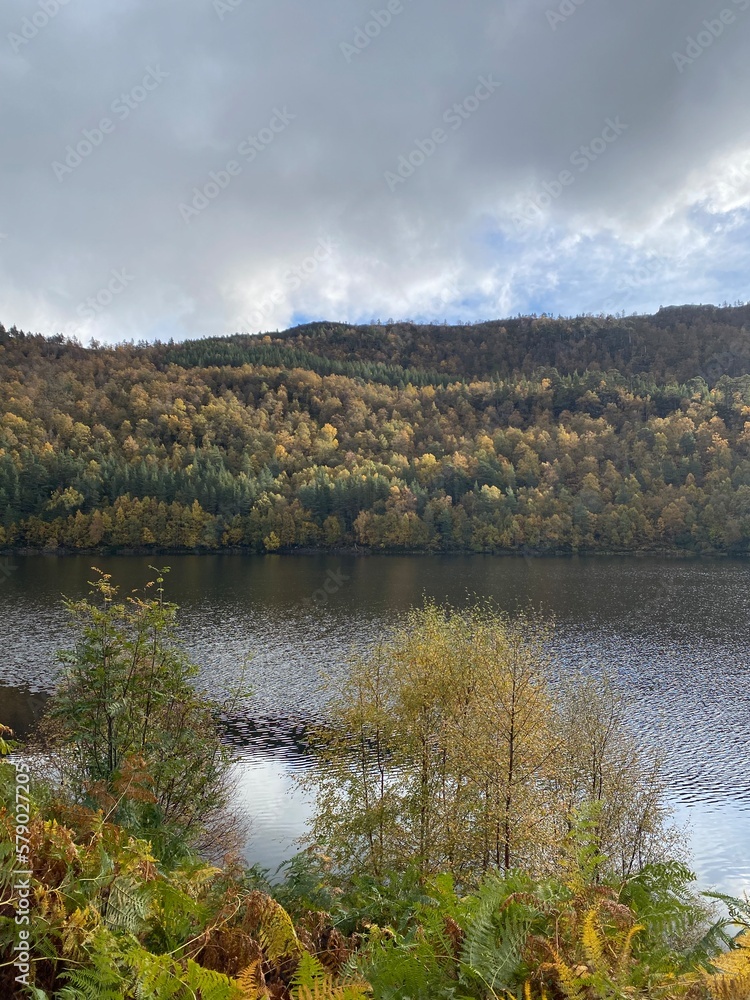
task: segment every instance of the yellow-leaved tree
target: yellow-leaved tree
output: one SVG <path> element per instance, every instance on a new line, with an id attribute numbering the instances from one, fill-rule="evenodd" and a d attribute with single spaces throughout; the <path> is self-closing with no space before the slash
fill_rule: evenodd
<path id="1" fill-rule="evenodd" d="M 329 724 L 317 733 L 317 765 L 302 780 L 316 795 L 309 839 L 323 847 L 338 871 L 347 876 L 366 871 L 376 876 L 415 865 L 423 874 L 447 870 L 466 883 L 491 869 L 506 871 L 518 868 L 543 875 L 559 868 L 560 846 L 580 809 L 594 803 L 602 869 L 628 873 L 664 856 L 671 842 L 655 765 L 628 730 L 615 692 L 602 676 L 575 671 L 562 681 L 550 667 L 551 625 L 528 614 L 510 616 L 485 603 L 459 610 L 428 603 L 410 612 L 392 635 L 351 664 L 349 675 L 331 696 Z"/>

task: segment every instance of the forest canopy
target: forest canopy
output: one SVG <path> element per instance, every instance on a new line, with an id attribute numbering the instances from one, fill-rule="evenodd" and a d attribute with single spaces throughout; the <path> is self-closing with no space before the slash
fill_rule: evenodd
<path id="1" fill-rule="evenodd" d="M 750 307 L 672 306 L 650 316 L 525 317 L 464 327 L 377 322 L 363 327 L 319 322 L 265 337 L 240 335 L 175 343 L 101 345 L 0 329 L 0 549 L 210 550 L 240 548 L 258 552 L 359 547 L 375 551 L 568 553 L 654 551 L 747 553 L 750 543 Z"/>

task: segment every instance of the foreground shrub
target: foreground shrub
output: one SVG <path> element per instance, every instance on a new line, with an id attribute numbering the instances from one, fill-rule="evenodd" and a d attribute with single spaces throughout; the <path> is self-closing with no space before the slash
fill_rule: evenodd
<path id="1" fill-rule="evenodd" d="M 350 674 L 335 691 L 330 704 L 331 726 L 318 734 L 317 765 L 303 781 L 314 792 L 316 805 L 310 837 L 332 857 L 335 869 L 345 876 L 416 867 L 425 874 L 447 870 L 469 885 L 484 871 L 522 869 L 539 875 L 555 873 L 560 862 L 559 852 L 577 809 L 596 805 L 596 839 L 604 871 L 626 876 L 673 853 L 675 837 L 669 828 L 656 761 L 641 749 L 626 725 L 620 700 L 604 678 L 574 673 L 563 681 L 552 681 L 548 654 L 549 626 L 522 615 L 512 618 L 483 604 L 459 612 L 427 603 L 367 656 L 353 664 Z"/>
<path id="2" fill-rule="evenodd" d="M 176 606 L 164 599 L 164 577 L 160 574 L 140 593 L 135 592 L 120 600 L 108 574 L 97 572 L 90 599 L 65 602 L 75 634 L 73 648 L 58 654 L 64 668 L 58 688 L 51 700 L 44 727 L 47 754 L 58 763 L 60 780 L 67 793 L 82 803 L 104 808 L 109 818 L 150 839 L 157 840 L 162 854 L 184 843 L 220 851 L 238 844 L 225 812 L 230 796 L 231 755 L 220 738 L 217 722 L 222 706 L 197 691 L 193 683 L 200 669 L 188 659 L 176 636 Z"/>
<path id="3" fill-rule="evenodd" d="M 271 897 L 254 889 L 238 864 L 220 869 L 184 851 L 179 861 L 166 866 L 153 851 L 152 845 L 108 820 L 103 812 L 48 797 L 44 789 L 34 789 L 27 835 L 29 850 L 25 863 L 30 871 L 29 941 L 30 969 L 25 974 L 12 964 L 18 936 L 19 901 L 15 851 L 15 819 L 12 811 L 14 766 L 0 762 L 0 956 L 0 996 L 53 1000 L 130 1000 L 134 998 L 176 998 L 186 1000 L 253 1000 L 271 997 L 286 1000 L 328 999 L 361 1000 L 366 996 L 364 985 L 341 973 L 353 945 L 343 941 L 339 963 L 324 964 L 325 950 L 315 955 L 305 947 L 287 912 Z M 315 949 L 316 936 L 305 931 L 304 940 Z"/>
<path id="4" fill-rule="evenodd" d="M 696 892 L 693 873 L 679 862 L 654 863 L 628 879 L 597 880 L 599 861 L 593 841 L 591 821 L 581 816 L 564 844 L 564 874 L 539 880 L 522 871 L 488 873 L 474 890 L 462 895 L 450 874 L 424 876 L 417 870 L 353 877 L 342 892 L 332 884 L 328 858 L 313 853 L 298 857 L 290 869 L 291 878 L 273 890 L 301 920 L 311 895 L 330 906 L 329 918 L 342 935 L 362 941 L 351 965 L 370 983 L 375 1000 L 661 1000 L 740 998 L 747 969 L 746 933 L 736 936 L 737 923 L 747 926 L 750 904 L 722 896 L 735 923 L 712 919 L 709 900 Z"/>
<path id="5" fill-rule="evenodd" d="M 653 865 L 628 880 L 596 881 L 589 822 L 579 822 L 566 845 L 566 876 L 538 880 L 522 872 L 490 873 L 473 892 L 461 895 L 449 874 L 422 877 L 417 870 L 376 878 L 359 876 L 342 892 L 326 870 L 327 859 L 302 856 L 291 865 L 290 878 L 281 886 L 258 888 L 258 875 L 235 865 L 219 869 L 193 857 L 165 867 L 146 842 L 136 839 L 98 812 L 41 797 L 46 809 L 41 813 L 34 792 L 29 827 L 31 884 L 30 967 L 27 987 L 10 964 L 17 931 L 12 845 L 16 822 L 7 806 L 0 807 L 0 954 L 0 995 L 45 1000 L 133 1000 L 146 997 L 203 1000 L 506 1000 L 738 1000 L 747 996 L 748 962 L 747 933 L 750 905 L 729 899 L 734 921 L 745 921 L 745 930 L 733 939 L 725 922 L 707 926 L 707 909 L 692 888 L 692 873 L 678 864 Z M 14 777 L 11 765 L 0 764 L 0 789 L 8 802 Z"/>

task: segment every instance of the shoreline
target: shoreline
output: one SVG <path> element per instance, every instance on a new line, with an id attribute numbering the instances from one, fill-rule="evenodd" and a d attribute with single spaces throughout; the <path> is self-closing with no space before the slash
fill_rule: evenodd
<path id="1" fill-rule="evenodd" d="M 66 558 L 77 556 L 126 557 L 203 555 L 208 556 L 226 555 L 250 557 L 289 556 L 351 556 L 362 558 L 377 556 L 414 556 L 429 557 L 482 556 L 543 559 L 547 558 L 600 557 L 654 557 L 690 560 L 725 558 L 750 558 L 750 552 L 730 552 L 712 548 L 697 550 L 659 548 L 607 550 L 594 549 L 541 551 L 535 550 L 501 550 L 479 551 L 468 549 L 438 550 L 410 549 L 374 549 L 357 545 L 328 548 L 310 546 L 285 548 L 260 552 L 248 546 L 227 546 L 215 548 L 106 547 L 94 548 L 78 548 L 58 547 L 52 548 L 8 547 L 0 549 L 0 558 L 32 556 Z"/>

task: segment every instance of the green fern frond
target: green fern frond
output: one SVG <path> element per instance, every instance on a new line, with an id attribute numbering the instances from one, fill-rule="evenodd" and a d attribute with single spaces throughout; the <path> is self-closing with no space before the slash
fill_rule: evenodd
<path id="1" fill-rule="evenodd" d="M 302 955 L 292 980 L 292 988 L 296 990 L 302 987 L 311 987 L 318 982 L 326 980 L 328 975 L 321 961 L 306 950 Z"/>
<path id="2" fill-rule="evenodd" d="M 118 879 L 112 886 L 108 897 L 104 919 L 107 926 L 113 930 L 122 930 L 137 935 L 144 927 L 149 910 L 148 900 L 142 889 L 137 883 L 130 879 Z"/>
<path id="3" fill-rule="evenodd" d="M 154 955 L 142 949 L 134 949 L 128 956 L 128 963 L 131 968 L 135 978 L 135 990 L 138 1000 L 145 1000 L 152 997 L 158 997 L 162 1000 L 171 1000 L 178 997 L 182 1000 L 182 996 L 185 992 L 179 975 L 180 971 L 175 962 L 167 955 Z"/>
<path id="4" fill-rule="evenodd" d="M 197 963 L 189 959 L 184 980 L 186 986 L 193 991 L 193 995 L 199 997 L 203 1000 L 239 1000 L 238 990 L 228 977 L 221 973 L 203 968 Z"/>
<path id="5" fill-rule="evenodd" d="M 740 898 L 717 892 L 703 892 L 705 897 L 717 900 L 721 902 L 726 906 L 731 918 L 733 922 L 746 928 L 750 928 L 750 900 Z"/>
<path id="6" fill-rule="evenodd" d="M 461 961 L 465 971 L 478 977 L 492 990 L 512 990 L 523 956 L 523 952 L 533 921 L 533 916 L 525 906 L 515 903 L 505 906 L 498 912 L 498 900 L 491 896 L 484 900 L 467 925 L 461 953 Z"/>
<path id="7" fill-rule="evenodd" d="M 150 900 L 151 932 L 160 945 L 160 950 L 167 951 L 173 950 L 183 940 L 188 936 L 201 911 L 201 907 L 189 893 L 165 879 L 158 879 L 148 884 L 148 896 Z"/>
<path id="8" fill-rule="evenodd" d="M 291 989 L 292 1000 L 366 1000 L 371 995 L 368 984 L 359 982 L 334 985 L 332 978 L 319 960 L 308 952 L 304 952 L 292 980 Z"/>
<path id="9" fill-rule="evenodd" d="M 242 992 L 225 974 L 206 969 L 190 959 L 184 964 L 175 960 L 168 955 L 155 955 L 136 945 L 125 957 L 135 979 L 134 991 L 139 1000 L 195 1000 L 196 996 L 203 1000 L 241 1000 Z"/>
<path id="10" fill-rule="evenodd" d="M 329 982 L 324 983 L 316 983 L 314 987 L 302 987 L 292 993 L 293 1000 L 368 1000 L 372 995 L 367 987 L 360 987 L 353 985 L 334 986 Z"/>
<path id="11" fill-rule="evenodd" d="M 64 971 L 62 974 L 68 982 L 58 993 L 59 1000 L 122 1000 L 124 983 L 122 975 L 114 967 L 107 968 L 98 962 L 96 966 Z"/>

